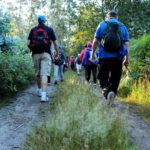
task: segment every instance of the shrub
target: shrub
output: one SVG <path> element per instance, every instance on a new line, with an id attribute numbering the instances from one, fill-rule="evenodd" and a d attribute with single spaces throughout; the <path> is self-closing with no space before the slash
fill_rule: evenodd
<path id="1" fill-rule="evenodd" d="M 24 55 L 20 53 L 18 54 L 14 54 L 10 52 L 8 53 L 0 53 L 0 71 L 1 69 L 0 78 L 0 95 L 10 94 L 17 91 L 23 86 L 28 84 L 33 77 L 33 69 L 31 61 L 31 56 L 27 55 L 29 54 L 24 54 Z"/>

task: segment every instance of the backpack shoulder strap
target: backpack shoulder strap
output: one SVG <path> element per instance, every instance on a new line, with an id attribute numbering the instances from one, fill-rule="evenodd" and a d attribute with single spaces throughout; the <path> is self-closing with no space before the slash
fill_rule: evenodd
<path id="1" fill-rule="evenodd" d="M 108 21 L 104 21 L 107 25 L 111 23 Z"/>

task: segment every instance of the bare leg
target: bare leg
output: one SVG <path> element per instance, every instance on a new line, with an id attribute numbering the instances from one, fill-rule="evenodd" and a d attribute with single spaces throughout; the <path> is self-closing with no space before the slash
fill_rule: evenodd
<path id="1" fill-rule="evenodd" d="M 41 76 L 37 75 L 36 77 L 37 83 L 38 88 L 41 89 Z"/>
<path id="2" fill-rule="evenodd" d="M 41 85 L 42 91 L 46 91 L 47 86 L 48 82 L 47 76 L 41 76 Z"/>

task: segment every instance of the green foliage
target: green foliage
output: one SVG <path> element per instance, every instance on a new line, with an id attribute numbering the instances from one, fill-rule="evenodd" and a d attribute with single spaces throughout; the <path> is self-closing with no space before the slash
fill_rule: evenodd
<path id="1" fill-rule="evenodd" d="M 118 12 L 119 20 L 123 22 L 128 28 L 129 30 L 130 36 L 136 38 L 141 36 L 141 35 L 150 33 L 150 24 L 147 22 L 150 22 L 150 18 L 148 17 L 150 13 L 150 8 L 149 10 L 150 5 L 150 1 L 146 0 L 142 1 L 143 0 L 125 0 L 127 1 L 121 0 L 118 1 L 114 0 L 104 0 L 103 8 L 105 13 L 106 12 L 109 10 L 114 10 Z"/>
<path id="2" fill-rule="evenodd" d="M 0 84 L 1 82 L 0 89 L 0 96 L 5 96 L 17 91 L 23 86 L 28 84 L 30 79 L 33 78 L 33 70 L 31 60 L 31 56 L 28 55 L 26 51 L 27 51 L 26 42 L 23 40 L 22 40 L 15 38 L 16 30 L 13 28 L 15 25 L 11 19 L 7 18 L 1 18 L 0 21 L 1 26 L 0 27 L 0 72 L 1 70 L 0 77 Z"/>
<path id="3" fill-rule="evenodd" d="M 131 63 L 129 67 L 130 67 L 131 71 L 135 73 L 138 77 L 138 79 L 137 80 L 133 80 L 128 74 L 125 76 L 125 73 L 124 74 L 125 77 L 122 80 L 120 85 L 118 94 L 123 98 L 124 96 L 125 100 L 124 101 L 132 104 L 136 104 L 138 107 L 138 112 L 142 115 L 147 118 L 149 117 L 150 112 L 148 108 L 150 107 L 150 81 L 150 41 L 150 35 L 143 35 L 143 36 L 137 39 L 132 39 L 130 43 L 130 55 Z"/>
<path id="4" fill-rule="evenodd" d="M 58 150 L 62 149 L 69 150 L 100 150 L 109 149 L 114 150 L 118 149 L 125 150 L 129 150 L 132 148 L 130 147 L 125 126 L 121 117 L 118 117 L 118 112 L 114 109 L 109 108 L 101 103 L 103 102 L 98 100 L 100 99 L 92 92 L 90 90 L 87 86 L 81 84 L 81 82 L 77 80 L 74 74 L 70 72 L 67 72 L 66 77 L 66 82 L 60 85 L 53 102 L 50 105 L 51 116 L 46 123 L 40 126 L 36 127 L 34 131 L 32 131 L 28 137 L 27 141 L 24 146 L 25 150 Z"/>
<path id="5" fill-rule="evenodd" d="M 0 71 L 1 69 L 0 78 L 0 84 L 1 82 L 0 89 L 0 95 L 2 96 L 10 94 L 19 90 L 23 86 L 28 84 L 33 77 L 33 70 L 31 61 L 31 57 L 27 54 L 23 54 L 19 53 L 14 54 L 10 52 L 8 53 L 0 53 Z"/>
<path id="6" fill-rule="evenodd" d="M 76 20 L 76 27 L 73 34 L 72 33 L 71 39 L 72 45 L 71 45 L 76 52 L 75 53 L 75 54 L 79 52 L 83 49 L 84 44 L 88 42 L 89 41 L 93 41 L 94 35 L 96 28 L 101 20 L 102 20 L 102 14 L 101 9 L 96 3 L 87 1 L 89 2 L 83 3 L 83 4 L 79 6 L 78 11 L 78 18 Z"/>
<path id="7" fill-rule="evenodd" d="M 0 51 L 7 51 L 11 49 L 11 47 L 14 43 L 11 37 L 10 36 L 12 29 L 11 20 L 8 18 L 0 18 Z"/>
<path id="8" fill-rule="evenodd" d="M 150 35 L 143 35 L 142 37 L 136 40 L 131 41 L 130 51 L 131 63 L 131 67 L 134 72 L 141 78 L 145 78 L 149 80 L 150 78 L 150 49 Z"/>

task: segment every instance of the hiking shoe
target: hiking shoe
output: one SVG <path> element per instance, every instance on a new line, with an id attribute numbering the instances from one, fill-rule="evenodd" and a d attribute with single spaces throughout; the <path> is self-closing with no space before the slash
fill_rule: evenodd
<path id="1" fill-rule="evenodd" d="M 115 93 L 112 91 L 110 91 L 107 96 L 108 101 L 108 105 L 112 105 L 115 97 Z"/>
<path id="2" fill-rule="evenodd" d="M 46 93 L 47 92 L 42 92 L 41 97 L 41 102 L 44 102 L 48 101 L 48 97 Z"/>
<path id="3" fill-rule="evenodd" d="M 58 83 L 56 79 L 54 83 L 56 86 Z"/>
<path id="4" fill-rule="evenodd" d="M 48 76 L 48 84 L 52 83 L 51 82 L 51 76 Z"/>
<path id="5" fill-rule="evenodd" d="M 61 79 L 61 83 L 62 82 L 65 80 Z"/>
<path id="6" fill-rule="evenodd" d="M 41 97 L 42 93 L 42 89 L 37 89 L 37 96 Z"/>
<path id="7" fill-rule="evenodd" d="M 107 99 L 108 91 L 108 89 L 107 88 L 103 88 L 102 91 L 102 93 L 105 98 L 106 99 Z"/>

